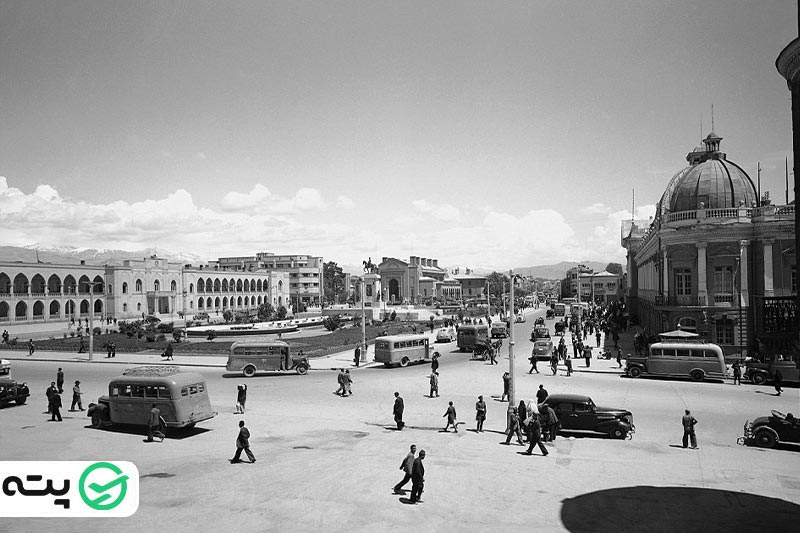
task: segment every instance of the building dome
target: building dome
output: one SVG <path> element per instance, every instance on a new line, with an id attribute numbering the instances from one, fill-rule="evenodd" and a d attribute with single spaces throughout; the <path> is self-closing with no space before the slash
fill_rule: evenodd
<path id="1" fill-rule="evenodd" d="M 657 209 L 657 217 L 672 212 L 692 211 L 700 208 L 701 204 L 707 209 L 732 208 L 744 205 L 749 207 L 757 202 L 757 195 L 753 182 L 742 168 L 726 159 L 726 154 L 719 150 L 719 145 L 722 138 L 711 132 L 703 141 L 705 148 L 696 148 L 686 156 L 690 165 L 673 176 L 659 202 Z"/>

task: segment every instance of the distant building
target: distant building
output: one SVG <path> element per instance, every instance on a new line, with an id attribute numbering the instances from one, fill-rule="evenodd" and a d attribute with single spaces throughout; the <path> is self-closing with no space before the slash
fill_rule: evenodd
<path id="1" fill-rule="evenodd" d="M 469 273 L 471 274 L 456 275 L 455 279 L 461 283 L 461 290 L 463 298 L 466 301 L 472 299 L 486 300 L 487 296 L 487 276 L 485 276 Z"/>
<path id="2" fill-rule="evenodd" d="M 378 267 L 378 273 L 380 277 L 385 300 L 390 303 L 400 303 L 405 302 L 418 303 L 436 296 L 436 283 L 444 281 L 448 274 L 447 270 L 437 265 L 439 260 L 415 256 L 411 256 L 407 262 L 397 258 L 383 257 Z"/>

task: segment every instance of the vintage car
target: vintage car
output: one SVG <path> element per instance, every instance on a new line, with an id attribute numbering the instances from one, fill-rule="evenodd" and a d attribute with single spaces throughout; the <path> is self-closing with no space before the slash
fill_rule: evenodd
<path id="1" fill-rule="evenodd" d="M 10 373 L 11 366 L 11 362 L 9 360 L 1 359 L 0 360 L 0 375 L 6 375 Z"/>
<path id="2" fill-rule="evenodd" d="M 561 431 L 574 432 L 580 432 L 584 431 L 605 434 L 612 438 L 622 439 L 635 432 L 632 413 L 623 409 L 596 406 L 590 397 L 577 394 L 552 394 L 547 397 L 543 403 L 553 408 L 558 416 Z"/>
<path id="3" fill-rule="evenodd" d="M 509 334 L 508 332 L 508 328 L 505 322 L 492 322 L 490 329 L 490 334 L 491 338 L 507 338 Z"/>
<path id="4" fill-rule="evenodd" d="M 760 385 L 773 381 L 776 370 L 780 371 L 783 382 L 796 382 L 800 381 L 800 361 L 793 361 L 788 359 L 784 359 L 780 354 L 771 359 L 763 362 L 756 360 L 747 360 L 745 366 L 743 374 L 745 378 L 750 379 L 755 385 Z"/>
<path id="5" fill-rule="evenodd" d="M 741 444 L 752 445 L 768 448 L 773 448 L 780 443 L 800 443 L 800 421 L 791 414 L 793 413 L 784 414 L 776 410 L 772 410 L 770 416 L 759 417 L 751 421 L 746 421 L 744 428 L 744 436 L 739 438 L 738 442 Z"/>
<path id="6" fill-rule="evenodd" d="M 534 326 L 540 326 L 538 325 L 544 326 L 545 324 L 545 320 L 544 318 L 540 316 L 541 317 L 537 317 L 534 322 Z"/>
<path id="7" fill-rule="evenodd" d="M 535 342 L 538 339 L 550 339 L 549 329 L 545 327 L 541 326 L 535 326 L 531 332 L 530 338 L 531 342 Z"/>
<path id="8" fill-rule="evenodd" d="M 24 404 L 30 395 L 29 389 L 26 383 L 19 383 L 12 379 L 7 377 L 2 377 L 0 380 L 0 406 L 10 403 L 16 403 L 18 406 Z"/>
<path id="9" fill-rule="evenodd" d="M 553 341 L 549 338 L 542 338 L 534 340 L 534 344 L 532 354 L 536 356 L 537 360 L 549 360 L 552 355 L 553 351 Z"/>
<path id="10" fill-rule="evenodd" d="M 452 342 L 456 339 L 456 335 L 454 329 L 450 328 L 441 328 L 437 333 L 435 342 L 447 343 Z"/>
<path id="11" fill-rule="evenodd" d="M 524 314 L 520 313 L 518 313 L 515 317 L 515 323 L 524 323 L 526 322 L 526 318 Z"/>

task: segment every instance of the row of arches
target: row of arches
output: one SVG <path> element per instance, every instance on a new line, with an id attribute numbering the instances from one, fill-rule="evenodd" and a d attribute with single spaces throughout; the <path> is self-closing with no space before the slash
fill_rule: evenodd
<path id="1" fill-rule="evenodd" d="M 214 292 L 265 292 L 270 290 L 269 285 L 269 280 L 253 279 L 222 279 L 200 278 L 197 282 L 197 293 Z M 282 291 L 283 282 L 278 280 L 278 292 Z M 194 292 L 194 285 L 190 284 L 189 293 Z"/>
<path id="2" fill-rule="evenodd" d="M 35 295 L 54 294 L 89 294 L 93 285 L 95 293 L 99 294 L 105 292 L 105 283 L 102 277 L 98 275 L 92 279 L 88 276 L 84 275 L 77 279 L 70 274 L 63 278 L 53 273 L 47 280 L 39 273 L 29 279 L 24 273 L 17 274 L 12 280 L 9 275 L 4 272 L 0 272 L 0 294 L 31 294 Z"/>
<path id="3" fill-rule="evenodd" d="M 143 282 L 140 278 L 136 278 L 134 285 L 135 289 L 135 293 L 143 293 Z M 153 285 L 153 291 L 158 292 L 162 291 L 161 284 L 160 280 L 154 280 Z M 174 293 L 177 292 L 177 280 L 171 280 L 170 285 L 170 291 Z M 122 294 L 128 294 L 129 290 L 128 282 L 122 282 Z"/>
<path id="4" fill-rule="evenodd" d="M 45 308 L 48 312 L 47 317 L 55 319 L 72 316 L 87 316 L 91 305 L 89 300 L 83 299 L 77 304 L 78 310 L 76 314 L 76 302 L 73 300 L 69 300 L 63 304 L 63 315 L 61 302 L 57 300 L 52 300 L 46 308 L 46 302 L 40 300 L 35 301 L 30 307 L 33 320 L 44 320 L 45 316 Z M 0 321 L 8 321 L 12 319 L 16 321 L 28 320 L 28 315 L 29 305 L 24 301 L 19 301 L 14 305 L 13 312 L 13 316 L 10 314 L 12 309 L 8 302 L 0 301 Z M 103 314 L 103 301 L 98 299 L 94 301 L 94 314 Z"/>
<path id="5" fill-rule="evenodd" d="M 246 308 L 257 307 L 268 302 L 268 298 L 260 296 L 246 297 L 239 296 L 230 298 L 226 297 L 206 298 L 200 297 L 197 301 L 197 310 L 200 311 L 206 310 Z M 283 305 L 283 299 L 280 295 L 277 300 L 277 306 Z"/>

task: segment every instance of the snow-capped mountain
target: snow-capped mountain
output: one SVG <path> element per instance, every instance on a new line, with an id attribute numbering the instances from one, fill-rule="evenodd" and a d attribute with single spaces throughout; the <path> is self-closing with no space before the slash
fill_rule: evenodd
<path id="1" fill-rule="evenodd" d="M 116 264 L 127 259 L 141 259 L 155 255 L 168 260 L 181 263 L 198 265 L 206 262 L 206 260 L 197 255 L 184 252 L 174 252 L 163 249 L 147 248 L 142 250 L 132 251 L 113 249 L 80 248 L 67 245 L 61 246 L 44 246 L 37 243 L 23 247 L 7 246 L 0 246 L 0 261 L 12 261 L 62 263 L 78 263 L 82 260 L 89 264 Z"/>

